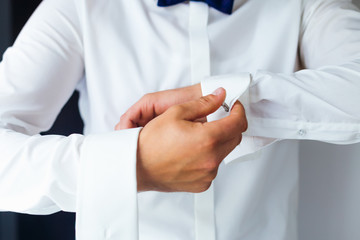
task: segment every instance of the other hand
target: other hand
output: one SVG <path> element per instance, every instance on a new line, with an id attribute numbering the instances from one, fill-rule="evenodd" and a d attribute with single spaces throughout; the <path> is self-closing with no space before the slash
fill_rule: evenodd
<path id="1" fill-rule="evenodd" d="M 149 122 L 141 131 L 139 137 L 137 159 L 137 171 L 138 191 L 146 191 L 151 190 L 167 192 L 201 192 L 207 190 L 211 184 L 212 180 L 216 177 L 219 165 L 224 158 L 240 143 L 243 133 L 247 127 L 247 122 L 243 106 L 238 101 L 234 106 L 229 116 L 213 122 L 198 122 L 193 120 L 204 117 L 218 109 L 225 99 L 225 90 L 221 88 L 216 91 L 216 95 L 210 95 L 191 101 L 171 107 L 161 115 Z"/>
<path id="2" fill-rule="evenodd" d="M 145 95 L 122 115 L 119 122 L 114 129 L 119 130 L 138 127 L 144 127 L 149 121 L 165 112 L 169 107 L 189 101 L 196 99 L 198 99 L 202 96 L 200 83 L 192 86 L 170 90 L 163 91 L 151 93 Z"/>

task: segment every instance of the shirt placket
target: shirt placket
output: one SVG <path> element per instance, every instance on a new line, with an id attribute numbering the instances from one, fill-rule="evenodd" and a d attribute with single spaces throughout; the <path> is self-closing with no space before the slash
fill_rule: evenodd
<path id="1" fill-rule="evenodd" d="M 191 1 L 189 4 L 189 34 L 191 70 L 191 76 L 192 84 L 196 84 L 205 78 L 211 75 L 210 62 L 210 47 L 208 33 L 209 6 L 203 3 Z M 216 240 L 214 205 L 214 188 L 212 184 L 208 190 L 202 193 L 194 194 L 194 207 L 195 229 L 195 240 Z"/>

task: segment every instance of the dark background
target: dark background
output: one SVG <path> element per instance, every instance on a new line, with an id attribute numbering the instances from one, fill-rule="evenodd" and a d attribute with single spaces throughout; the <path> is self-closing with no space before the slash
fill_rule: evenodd
<path id="1" fill-rule="evenodd" d="M 0 240 L 70 240 L 75 239 L 75 214 L 60 212 L 55 214 L 47 216 L 35 216 L 23 214 L 9 213 L 0 213 Z M 35 9 L 42 0 L 0 0 L 0 52 L 1 56 L 7 47 L 11 46 L 25 23 Z M 53 127 L 47 132 L 42 134 L 55 134 L 68 135 L 72 133 L 82 133 L 83 125 L 79 115 L 77 105 L 78 94 L 76 91 L 60 114 Z"/>

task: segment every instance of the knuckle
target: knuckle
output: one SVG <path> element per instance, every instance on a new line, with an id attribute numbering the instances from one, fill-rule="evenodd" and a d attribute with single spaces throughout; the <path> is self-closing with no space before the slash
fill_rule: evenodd
<path id="1" fill-rule="evenodd" d="M 211 185 L 211 182 L 206 183 L 202 184 L 200 191 L 201 189 L 201 192 L 203 192 L 209 189 Z"/>
<path id="2" fill-rule="evenodd" d="M 215 167 L 215 168 L 208 172 L 207 176 L 206 176 L 205 180 L 211 182 L 216 178 L 218 171 L 218 167 Z"/>
<path id="3" fill-rule="evenodd" d="M 141 107 L 139 108 L 145 108 L 143 107 L 147 108 L 147 107 L 152 104 L 153 100 L 154 93 L 148 93 L 146 94 L 141 98 L 137 104 L 139 104 L 137 105 Z"/>
<path id="4" fill-rule="evenodd" d="M 125 114 L 121 116 L 118 124 L 119 126 L 119 127 L 123 125 L 129 121 L 129 118 L 127 114 Z"/>
<path id="5" fill-rule="evenodd" d="M 186 112 L 185 106 L 184 106 L 180 104 L 181 105 L 175 105 L 169 108 L 168 111 L 170 114 L 174 114 L 177 115 L 183 113 L 185 110 Z"/>
<path id="6" fill-rule="evenodd" d="M 218 163 L 217 166 L 210 174 L 211 180 L 214 180 L 216 177 L 218 173 L 219 165 Z"/>
<path id="7" fill-rule="evenodd" d="M 211 95 L 207 96 L 202 96 L 199 100 L 200 104 L 204 106 L 207 106 L 211 103 L 212 97 Z"/>
<path id="8" fill-rule="evenodd" d="M 194 188 L 192 192 L 195 193 L 199 193 L 204 192 L 210 188 L 211 184 L 211 182 L 208 183 L 208 182 L 204 183 L 199 184 L 195 189 Z"/>
<path id="9" fill-rule="evenodd" d="M 218 140 L 216 137 L 209 135 L 207 137 L 206 135 L 204 142 L 203 140 L 204 147 L 207 151 L 212 150 L 216 148 L 219 142 L 219 138 Z"/>
<path id="10" fill-rule="evenodd" d="M 153 93 L 146 93 L 142 98 L 142 100 L 146 100 L 152 98 Z"/>
<path id="11" fill-rule="evenodd" d="M 133 106 L 135 106 L 140 109 L 145 107 L 145 108 L 153 102 L 154 94 L 155 93 L 147 93 Z"/>
<path id="12" fill-rule="evenodd" d="M 175 105 L 173 106 L 172 106 L 168 109 L 171 113 L 171 110 L 173 112 L 177 112 L 181 111 L 182 108 L 181 105 Z"/>
<path id="13" fill-rule="evenodd" d="M 239 119 L 237 122 L 236 126 L 234 130 L 236 131 L 234 132 L 239 132 L 241 133 L 245 132 L 248 128 L 248 123 L 246 118 L 242 118 L 244 119 Z"/>
<path id="14" fill-rule="evenodd" d="M 212 159 L 207 161 L 203 164 L 203 169 L 207 175 L 211 174 L 215 171 L 217 171 L 218 165 L 218 161 L 216 159 Z"/>
<path id="15" fill-rule="evenodd" d="M 119 123 L 123 123 L 121 122 L 127 121 L 125 120 L 129 117 L 127 117 L 127 113 L 123 114 L 120 118 L 120 119 Z"/>
<path id="16" fill-rule="evenodd" d="M 241 125 L 242 131 L 243 132 L 247 131 L 248 127 L 248 122 L 246 118 L 242 121 Z"/>
<path id="17" fill-rule="evenodd" d="M 242 134 L 240 134 L 238 138 L 237 145 L 239 145 L 241 143 L 242 139 Z"/>

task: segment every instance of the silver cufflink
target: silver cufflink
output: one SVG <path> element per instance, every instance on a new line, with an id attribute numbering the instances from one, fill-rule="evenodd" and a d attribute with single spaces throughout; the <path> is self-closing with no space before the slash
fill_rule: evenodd
<path id="1" fill-rule="evenodd" d="M 229 106 L 224 102 L 221 106 L 224 108 L 225 112 L 229 112 L 230 110 Z"/>

